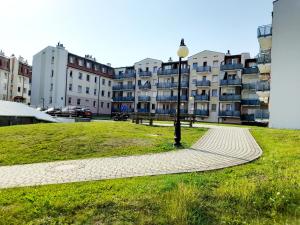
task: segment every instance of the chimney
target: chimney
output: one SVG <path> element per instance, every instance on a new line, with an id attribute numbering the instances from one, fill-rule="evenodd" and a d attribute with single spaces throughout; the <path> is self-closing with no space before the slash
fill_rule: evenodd
<path id="1" fill-rule="evenodd" d="M 230 50 L 227 50 L 226 56 L 227 55 L 231 55 Z"/>
<path id="2" fill-rule="evenodd" d="M 170 56 L 168 62 L 173 62 L 172 58 Z"/>
<path id="3" fill-rule="evenodd" d="M 107 66 L 111 67 L 111 63 L 107 63 Z"/>

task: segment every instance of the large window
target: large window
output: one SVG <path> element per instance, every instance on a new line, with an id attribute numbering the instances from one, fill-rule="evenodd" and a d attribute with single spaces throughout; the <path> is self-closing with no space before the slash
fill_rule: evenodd
<path id="1" fill-rule="evenodd" d="M 88 87 L 86 87 L 86 94 L 89 94 L 90 92 L 90 88 Z"/>
<path id="2" fill-rule="evenodd" d="M 86 81 L 90 81 L 90 75 L 88 73 L 86 76 Z"/>
<path id="3" fill-rule="evenodd" d="M 81 80 L 82 80 L 82 73 L 79 73 L 78 79 Z"/>

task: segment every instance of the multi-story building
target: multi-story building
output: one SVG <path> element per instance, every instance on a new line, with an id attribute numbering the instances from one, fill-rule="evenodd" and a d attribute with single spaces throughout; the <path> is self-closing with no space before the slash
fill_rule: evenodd
<path id="1" fill-rule="evenodd" d="M 17 58 L 13 55 L 10 57 L 6 57 L 3 52 L 0 52 L 0 99 L 3 100 L 20 102 L 30 104 L 31 86 L 31 81 L 32 69 L 30 65 L 21 57 Z"/>
<path id="2" fill-rule="evenodd" d="M 33 70 L 32 93 L 32 105 L 36 106 L 60 108 L 67 106 L 76 106 L 87 107 L 95 114 L 111 114 L 112 83 L 114 69 L 109 65 L 105 65 L 97 62 L 96 59 L 88 55 L 82 57 L 68 52 L 62 44 L 58 43 L 59 44 L 55 47 L 48 46 L 33 57 Z"/>

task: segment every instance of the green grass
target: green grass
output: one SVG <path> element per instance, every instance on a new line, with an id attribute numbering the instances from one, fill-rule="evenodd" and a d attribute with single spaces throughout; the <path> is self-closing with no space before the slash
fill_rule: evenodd
<path id="1" fill-rule="evenodd" d="M 299 224 L 300 216 L 300 191 L 299 187 L 300 181 L 300 131 L 266 129 L 268 128 L 253 128 L 251 131 L 264 152 L 261 158 L 251 163 L 221 170 L 207 172 L 110 180 L 93 182 L 78 183 L 0 190 L 0 224 L 133 224 L 176 224 L 180 225 L 191 224 L 245 224 L 249 225 L 290 224 Z"/>
<path id="2" fill-rule="evenodd" d="M 163 152 L 173 150 L 174 127 L 150 127 L 141 125 L 137 125 L 129 122 L 93 122 L 91 123 L 50 124 L 41 124 L 18 126 L 4 127 L 0 127 L 0 166 L 7 165 L 61 160 L 96 157 L 117 156 Z M 204 134 L 207 129 L 199 129 L 183 128 L 182 143 L 184 147 L 189 147 L 199 139 Z"/>

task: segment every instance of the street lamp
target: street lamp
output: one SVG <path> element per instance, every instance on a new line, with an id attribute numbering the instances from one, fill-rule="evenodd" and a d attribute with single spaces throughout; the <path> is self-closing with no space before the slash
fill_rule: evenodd
<path id="1" fill-rule="evenodd" d="M 174 145 L 177 147 L 181 146 L 181 142 L 180 144 L 181 138 L 181 132 L 180 115 L 180 111 L 181 99 L 180 95 L 181 87 L 181 62 L 182 58 L 184 58 L 188 55 L 189 51 L 185 44 L 184 43 L 184 39 L 181 39 L 180 45 L 178 50 L 177 53 L 177 54 L 179 58 L 179 70 L 178 85 L 177 104 L 177 116 L 175 126 L 175 135 L 174 139 L 175 141 Z"/>

